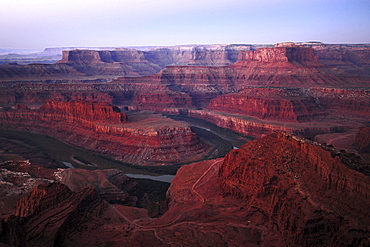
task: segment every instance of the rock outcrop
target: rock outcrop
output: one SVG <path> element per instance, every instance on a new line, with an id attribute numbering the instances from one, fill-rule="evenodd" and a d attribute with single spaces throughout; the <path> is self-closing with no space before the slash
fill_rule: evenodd
<path id="1" fill-rule="evenodd" d="M 142 195 L 138 182 L 132 180 L 121 171 L 114 169 L 100 170 L 72 169 L 62 169 L 56 172 L 55 175 L 58 181 L 68 186 L 69 189 L 74 192 L 78 192 L 86 187 L 91 187 L 95 188 L 100 198 L 110 203 L 132 206 L 139 206 Z"/>
<path id="2" fill-rule="evenodd" d="M 137 121 L 126 122 L 126 115 L 117 108 L 106 103 L 76 101 L 66 102 L 51 100 L 38 110 L 31 110 L 23 106 L 18 106 L 18 108 L 1 113 L 0 124 L 2 128 L 26 130 L 55 137 L 74 145 L 109 155 L 126 162 L 137 164 L 170 164 L 201 159 L 206 154 L 209 147 L 205 143 L 201 142 L 199 138 L 191 129 L 188 125 L 162 117 L 149 115 L 145 118 Z"/>
<path id="3" fill-rule="evenodd" d="M 357 150 L 364 153 L 370 153 L 370 127 L 361 127 L 357 132 L 355 138 L 355 145 Z"/>
<path id="4" fill-rule="evenodd" d="M 89 83 L 50 83 L 46 82 L 26 83 L 20 83 L 15 85 L 14 83 L 5 83 L 1 85 L 0 96 L 0 107 L 12 107 L 18 104 L 24 104 L 31 107 L 39 107 L 45 104 L 46 100 L 72 101 L 75 100 L 92 101 L 113 103 L 114 96 L 107 92 L 97 89 L 96 87 L 99 83 L 94 85 Z M 115 96 L 117 97 L 124 98 L 121 96 Z M 119 94 L 117 91 L 115 95 Z"/>
<path id="5" fill-rule="evenodd" d="M 270 135 L 258 140 L 248 143 L 240 149 L 232 151 L 225 157 L 225 161 L 220 169 L 221 185 L 225 195 L 230 194 L 246 202 L 249 209 L 261 218 L 268 222 L 268 228 L 276 230 L 282 234 L 288 246 L 337 246 L 342 245 L 365 246 L 369 244 L 368 238 L 370 231 L 368 224 L 370 213 L 369 177 L 345 166 L 341 158 L 331 151 L 313 143 L 291 136 L 279 133 Z"/>
<path id="6" fill-rule="evenodd" d="M 306 47 L 298 46 L 294 44 L 278 44 L 273 48 L 262 48 L 252 51 L 244 51 L 239 53 L 238 62 L 259 62 L 280 64 L 284 67 L 288 65 L 288 63 L 309 67 L 318 67 L 323 65 L 318 62 L 318 58 L 315 54 L 314 49 Z"/>
<path id="7" fill-rule="evenodd" d="M 2 236 L 2 241 L 12 246 L 54 246 L 60 243 L 70 233 L 78 231 L 79 224 L 85 221 L 87 217 L 100 208 L 104 208 L 104 204 L 97 196 L 97 194 L 93 188 L 87 188 L 75 193 L 71 191 L 63 184 L 52 183 L 50 184 L 42 184 L 37 187 L 26 197 L 19 201 L 17 207 L 12 215 L 3 223 Z"/>
<path id="8" fill-rule="evenodd" d="M 265 119 L 289 122 L 303 122 L 312 120 L 317 116 L 325 114 L 324 110 L 321 107 L 316 101 L 314 97 L 310 97 L 305 94 L 298 88 L 284 88 L 279 89 L 273 88 L 246 88 L 237 93 L 227 94 L 219 96 L 211 100 L 207 108 L 211 110 L 239 114 L 256 117 L 260 119 Z"/>
<path id="9" fill-rule="evenodd" d="M 300 123 L 277 121 L 264 121 L 260 119 L 240 114 L 232 114 L 218 111 L 200 110 L 189 110 L 188 115 L 192 117 L 203 119 L 215 124 L 220 127 L 230 129 L 244 135 L 259 138 L 265 135 L 276 131 L 303 136 L 307 138 L 313 138 L 315 135 L 339 131 L 344 131 L 350 127 L 344 123 L 328 122 L 324 121 L 305 123 L 307 122 Z"/>
<path id="10" fill-rule="evenodd" d="M 126 122 L 127 118 L 126 114 L 120 111 L 120 109 L 107 103 L 100 102 L 82 101 L 60 101 L 50 100 L 45 103 L 39 110 L 45 115 L 54 115 L 52 117 L 58 121 L 75 122 L 83 123 L 84 122 L 91 122 L 111 124 L 120 124 Z"/>
<path id="11" fill-rule="evenodd" d="M 63 52 L 61 60 L 54 64 L 37 64 L 19 65 L 15 63 L 4 64 L 0 65 L 0 79 L 29 78 L 70 78 L 71 75 L 83 77 L 90 76 L 142 76 L 151 75 L 157 73 L 166 66 L 171 64 L 184 65 L 205 65 L 210 66 L 231 64 L 237 60 L 237 54 L 239 50 L 249 49 L 249 46 L 242 46 L 224 45 L 211 47 L 193 45 L 185 47 L 181 46 L 177 47 L 159 48 L 146 51 L 122 48 L 112 49 L 99 49 L 95 50 L 89 49 L 68 49 Z"/>
<path id="12" fill-rule="evenodd" d="M 128 109 L 133 110 L 149 110 L 166 113 L 173 114 L 182 114 L 181 109 L 185 109 L 192 108 L 192 101 L 189 95 L 185 93 L 171 91 L 169 90 L 164 90 L 162 91 L 140 91 L 135 94 L 132 104 L 132 106 Z"/>
<path id="13" fill-rule="evenodd" d="M 330 110 L 331 112 L 335 112 L 347 115 L 356 115 L 365 117 L 369 116 L 370 110 L 370 90 L 366 88 L 361 89 L 357 88 L 350 89 L 348 88 L 345 89 L 341 88 L 319 88 L 315 87 L 310 89 L 305 90 L 306 93 L 315 98 L 318 103 L 324 108 Z"/>
<path id="14" fill-rule="evenodd" d="M 140 77 L 123 77 L 104 83 L 93 81 L 87 83 L 67 81 L 60 81 L 60 83 L 7 83 L 2 85 L 0 101 L 5 109 L 19 103 L 26 103 L 31 108 L 38 107 L 48 99 L 68 100 L 77 99 L 103 101 L 112 103 L 130 111 L 147 110 L 169 114 L 187 114 L 205 119 L 242 133 L 258 137 L 276 130 L 302 135 L 312 138 L 314 134 L 337 130 L 344 130 L 351 126 L 355 128 L 363 126 L 369 116 L 370 108 L 370 95 L 368 91 L 369 78 L 357 76 L 334 67 L 322 64 L 316 54 L 321 49 L 337 49 L 332 46 L 325 47 L 320 43 L 297 44 L 285 43 L 272 47 L 265 47 L 254 50 L 243 48 L 239 51 L 236 46 L 228 48 L 224 46 L 213 49 L 205 47 L 184 46 L 167 49 L 156 49 L 148 51 L 138 51 L 125 49 L 112 51 L 86 51 L 74 50 L 66 52 L 64 57 L 58 65 L 79 66 L 90 66 L 93 71 L 99 70 L 96 66 L 117 65 L 129 61 L 138 64 L 158 64 L 162 66 L 190 61 L 187 65 L 170 65 L 156 74 Z M 236 50 L 239 57 L 235 64 L 216 66 L 200 65 L 200 61 L 224 59 L 226 50 L 230 60 L 235 61 Z M 362 65 L 368 59 L 364 55 Z M 346 49 L 339 45 L 339 49 Z"/>
<path id="15" fill-rule="evenodd" d="M 131 207 L 109 204 L 101 200 L 95 189 L 90 187 L 79 190 L 79 184 L 92 184 L 95 188 L 100 179 L 93 178 L 104 176 L 103 183 L 96 188 L 105 188 L 106 177 L 111 183 L 115 183 L 108 174 L 96 171 L 94 176 L 80 176 L 78 169 L 71 182 L 76 191 L 72 191 L 62 184 L 52 184 L 40 185 L 18 203 L 16 210 L 3 222 L 0 237 L 1 242 L 13 246 L 51 246 L 92 245 L 167 246 L 175 244 L 181 246 L 206 246 L 210 244 L 216 246 L 369 246 L 370 173 L 366 175 L 357 171 L 355 163 L 361 161 L 330 148 L 293 136 L 280 133 L 274 133 L 263 138 L 249 142 L 239 149 L 231 151 L 225 158 L 194 163 L 180 168 L 167 193 L 168 211 L 158 218 L 149 218 L 145 210 Z M 73 169 L 64 171 L 66 179 Z M 354 169 L 350 169 L 345 165 L 351 165 Z"/>
<path id="16" fill-rule="evenodd" d="M 369 73 L 370 65 L 370 48 L 365 46 L 349 46 L 341 45 L 331 46 L 326 46 L 315 48 L 315 53 L 318 57 L 319 61 L 325 65 L 334 66 L 350 73 L 367 76 L 370 76 L 370 71 Z"/>

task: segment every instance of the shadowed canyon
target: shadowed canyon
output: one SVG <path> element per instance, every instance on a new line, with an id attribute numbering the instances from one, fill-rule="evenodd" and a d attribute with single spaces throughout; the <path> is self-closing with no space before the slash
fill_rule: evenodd
<path id="1" fill-rule="evenodd" d="M 49 53 L 50 63 L 24 63 L 31 55 L 24 60 L 0 62 L 0 173 L 1 183 L 0 208 L 1 214 L 0 243 L 5 246 L 370 246 L 370 45 L 336 45 L 317 42 L 287 43 L 272 45 L 195 45 L 133 49 L 121 48 L 103 49 L 47 49 L 42 53 L 32 55 L 35 61 Z"/>

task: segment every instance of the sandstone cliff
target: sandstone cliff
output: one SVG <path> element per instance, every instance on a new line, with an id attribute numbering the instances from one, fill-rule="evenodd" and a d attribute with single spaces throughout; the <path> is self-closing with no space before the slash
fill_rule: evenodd
<path id="1" fill-rule="evenodd" d="M 302 122 L 311 120 L 320 115 L 326 114 L 320 105 L 316 102 L 315 98 L 307 96 L 297 88 L 287 88 L 283 89 L 269 88 L 247 88 L 237 93 L 227 94 L 219 96 L 211 100 L 207 108 L 211 110 L 220 111 L 231 113 L 236 113 L 256 117 L 260 119 L 267 119 L 288 122 Z"/>
<path id="2" fill-rule="evenodd" d="M 135 94 L 132 104 L 130 108 L 132 110 L 151 110 L 159 112 L 164 112 L 172 114 L 176 114 L 177 109 L 186 109 L 192 107 L 192 102 L 190 97 L 187 93 L 176 92 L 168 90 L 161 91 L 140 91 Z"/>
<path id="3" fill-rule="evenodd" d="M 21 107 L 1 113 L 1 117 L 0 124 L 2 128 L 19 129 L 52 136 L 74 145 L 106 154 L 127 162 L 137 164 L 170 164 L 200 159 L 207 153 L 208 145 L 204 144 L 195 133 L 191 131 L 190 126 L 170 119 L 151 116 L 141 120 L 125 123 L 126 119 L 126 115 L 117 108 L 105 103 L 77 101 L 66 102 L 58 101 L 47 101 L 47 103 L 38 110 L 31 110 L 25 107 Z"/>
<path id="4" fill-rule="evenodd" d="M 368 239 L 370 231 L 368 225 L 370 213 L 369 177 L 361 173 L 346 167 L 341 159 L 330 150 L 326 150 L 322 147 L 301 139 L 283 134 L 272 134 L 261 139 L 250 142 L 238 150 L 231 151 L 226 157 L 220 171 L 220 175 L 222 179 L 221 185 L 225 195 L 230 194 L 247 202 L 249 209 L 268 221 L 269 229 L 275 229 L 283 235 L 288 246 L 337 246 L 344 245 L 365 246 L 369 244 Z"/>
<path id="5" fill-rule="evenodd" d="M 220 127 L 230 129 L 241 134 L 257 138 L 276 131 L 299 135 L 308 138 L 312 138 L 318 134 L 345 130 L 350 127 L 344 123 L 328 122 L 324 121 L 296 123 L 292 122 L 291 123 L 282 121 L 267 121 L 245 115 L 228 113 L 216 111 L 202 110 L 189 110 L 188 115 L 192 117 L 203 119 L 215 124 Z"/>
<path id="6" fill-rule="evenodd" d="M 315 53 L 316 53 L 320 62 L 326 65 L 334 66 L 350 73 L 367 76 L 370 76 L 370 71 L 369 73 L 370 65 L 369 63 L 370 59 L 370 47 L 355 47 L 337 46 L 335 47 L 329 46 L 325 47 L 322 47 L 315 49 Z"/>
<path id="7" fill-rule="evenodd" d="M 283 66 L 289 66 L 289 64 L 298 65 L 309 67 L 311 66 L 315 67 L 324 66 L 318 62 L 318 58 L 315 54 L 314 49 L 300 46 L 292 45 L 277 45 L 273 48 L 262 48 L 252 51 L 244 51 L 239 53 L 238 62 L 259 62 L 272 63 L 279 64 Z"/>
<path id="8" fill-rule="evenodd" d="M 115 182 L 103 172 L 64 171 L 64 178 L 69 177 L 68 173 L 73 172 L 70 186 L 75 187 L 74 192 L 60 184 L 41 185 L 19 202 L 16 210 L 3 224 L 0 234 L 1 242 L 13 246 L 27 245 L 40 246 L 52 246 L 57 243 L 62 246 L 80 245 L 155 246 L 207 246 L 211 244 L 217 246 L 369 246 L 370 194 L 370 180 L 369 176 L 345 166 L 354 164 L 359 161 L 334 150 L 297 137 L 279 133 L 274 133 L 263 138 L 249 142 L 240 149 L 231 151 L 225 158 L 194 163 L 180 168 L 167 193 L 169 210 L 159 218 L 148 218 L 148 214 L 142 209 L 109 204 L 101 201 L 92 187 L 79 190 L 79 184 L 91 184 L 99 190 Z M 95 178 L 103 176 L 103 185 Z M 82 174 L 96 173 L 92 176 L 78 176 Z"/>

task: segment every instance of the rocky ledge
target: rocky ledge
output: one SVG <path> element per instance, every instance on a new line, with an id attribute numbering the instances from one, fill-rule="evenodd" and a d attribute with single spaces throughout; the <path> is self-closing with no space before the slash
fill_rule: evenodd
<path id="1" fill-rule="evenodd" d="M 208 145 L 200 141 L 199 137 L 193 132 L 187 124 L 179 122 L 155 115 L 148 115 L 146 118 L 135 121 L 128 121 L 125 114 L 120 112 L 118 108 L 105 103 L 88 102 L 80 101 L 65 102 L 59 101 L 49 101 L 38 110 L 31 110 L 24 106 L 1 113 L 0 124 L 1 128 L 19 129 L 52 136 L 71 144 L 110 155 L 120 160 L 131 163 L 144 165 L 145 164 L 170 164 L 196 160 L 200 159 L 207 154 Z"/>
<path id="2" fill-rule="evenodd" d="M 347 167 L 339 154 L 331 150 L 309 141 L 285 134 L 280 133 L 270 135 L 246 144 L 241 149 L 232 151 L 226 156 L 223 164 L 220 169 L 221 183 L 224 195 L 231 195 L 246 202 L 250 210 L 258 217 L 265 220 L 269 229 L 278 231 L 284 238 L 288 246 L 365 246 L 369 244 L 368 238 L 370 231 L 368 224 L 370 215 L 370 177 Z"/>
<path id="3" fill-rule="evenodd" d="M 168 211 L 158 218 L 149 218 L 145 210 L 126 206 L 109 204 L 101 200 L 95 189 L 90 187 L 81 189 L 76 187 L 73 192 L 61 184 L 50 184 L 37 186 L 28 196 L 21 200 L 12 215 L 4 221 L 0 238 L 1 242 L 11 245 L 53 246 L 56 242 L 62 246 L 89 246 L 93 245 L 130 246 L 210 246 L 368 246 L 370 230 L 368 223 L 370 219 L 370 177 L 356 170 L 356 163 L 361 161 L 344 156 L 333 149 L 298 137 L 279 133 L 275 133 L 250 142 L 239 149 L 231 151 L 225 158 L 194 163 L 180 168 L 167 193 Z M 87 177 L 81 176 L 80 172 L 68 175 L 73 170 L 69 170 L 62 176 L 71 178 L 71 184 L 91 184 L 98 190 L 109 187 L 116 181 L 125 183 L 117 173 L 86 173 Z M 103 184 L 98 185 L 96 177 L 104 177 Z M 349 163 L 354 169 L 348 168 Z"/>

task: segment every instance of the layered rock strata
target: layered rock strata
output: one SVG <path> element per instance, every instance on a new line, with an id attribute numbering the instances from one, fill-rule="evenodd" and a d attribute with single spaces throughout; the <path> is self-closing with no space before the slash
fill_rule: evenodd
<path id="1" fill-rule="evenodd" d="M 70 233 L 78 230 L 79 225 L 85 221 L 91 215 L 94 210 L 100 210 L 107 207 L 97 196 L 96 191 L 92 188 L 87 188 L 75 193 L 69 190 L 68 187 L 62 184 L 53 184 L 43 184 L 34 189 L 28 196 L 19 201 L 16 209 L 3 225 L 2 232 L 2 242 L 8 243 L 12 246 L 54 246 L 59 244 Z"/>
<path id="2" fill-rule="evenodd" d="M 173 114 L 177 115 L 182 113 L 186 113 L 186 109 L 192 108 L 192 101 L 189 95 L 185 93 L 171 91 L 169 90 L 165 90 L 161 91 L 140 91 L 136 93 L 133 99 L 132 104 L 129 108 L 131 110 L 150 110 L 169 114 Z M 181 111 L 182 108 L 185 111 Z"/>
<path id="3" fill-rule="evenodd" d="M 319 61 L 325 65 L 334 66 L 350 73 L 362 75 L 366 76 L 370 76 L 370 71 L 369 73 L 370 65 L 370 48 L 365 46 L 361 47 L 361 46 L 357 47 L 343 46 L 325 46 L 321 47 L 315 47 L 315 53 L 318 57 Z"/>
<path id="4" fill-rule="evenodd" d="M 369 176 L 349 168 L 345 164 L 354 164 L 361 161 L 350 158 L 346 159 L 334 150 L 300 138 L 280 133 L 276 133 L 248 143 L 238 150 L 233 150 L 223 159 L 212 160 L 190 164 L 180 168 L 167 193 L 169 204 L 168 212 L 158 218 L 150 219 L 143 209 L 114 205 L 102 202 L 93 187 L 72 191 L 66 186 L 60 184 L 40 185 L 18 203 L 16 210 L 3 224 L 0 235 L 1 242 L 12 245 L 52 246 L 57 243 L 61 245 L 93 245 L 168 246 L 172 245 L 187 246 L 273 246 L 365 246 L 369 245 L 370 189 Z M 90 181 L 94 180 L 74 176 L 73 180 Z"/>
<path id="5" fill-rule="evenodd" d="M 138 121 L 125 123 L 126 119 L 126 115 L 117 108 L 105 103 L 88 102 L 78 101 L 65 102 L 55 101 L 48 101 L 45 105 L 38 110 L 31 110 L 26 107 L 21 107 L 1 113 L 1 124 L 2 128 L 19 129 L 52 136 L 77 146 L 107 154 L 126 162 L 137 164 L 169 164 L 199 159 L 205 155 L 208 148 L 190 128 L 188 125 L 168 119 L 148 116 L 148 118 Z"/>
<path id="6" fill-rule="evenodd" d="M 237 93 L 221 95 L 211 100 L 207 108 L 211 110 L 233 113 L 256 117 L 260 119 L 265 119 L 289 122 L 299 122 L 310 121 L 317 116 L 325 114 L 324 111 L 314 98 L 302 93 L 300 89 L 296 88 L 287 89 L 265 88 L 246 88 Z"/>
<path id="7" fill-rule="evenodd" d="M 235 47 L 231 45 L 230 46 L 214 47 L 209 48 L 193 46 L 186 48 L 161 48 L 144 51 L 133 49 L 120 48 L 111 50 L 69 49 L 62 52 L 62 59 L 54 64 L 39 64 L 19 65 L 15 63 L 0 65 L 0 79 L 4 79 L 8 80 L 14 78 L 58 77 L 81 76 L 142 76 L 154 74 L 158 72 L 166 66 L 171 64 L 192 65 L 205 65 L 209 66 L 220 65 L 227 65 L 235 62 L 237 58 L 237 54 L 240 49 L 249 49 L 248 46 Z"/>
<path id="8" fill-rule="evenodd" d="M 257 138 L 261 137 L 272 132 L 279 131 L 291 134 L 301 135 L 307 138 L 312 138 L 316 135 L 323 133 L 343 131 L 351 127 L 345 124 L 333 122 L 333 123 L 312 122 L 308 123 L 288 123 L 281 121 L 265 121 L 249 116 L 237 114 L 231 114 L 217 111 L 201 110 L 189 110 L 188 115 L 192 117 L 203 119 L 215 124 L 220 127 L 230 129 L 241 134 Z"/>
<path id="9" fill-rule="evenodd" d="M 61 169 L 54 174 L 58 181 L 66 185 L 72 192 L 77 192 L 87 187 L 91 187 L 95 188 L 100 198 L 110 203 L 114 203 L 122 205 L 135 206 L 139 206 L 139 200 L 141 196 L 139 184 L 128 177 L 121 171 L 113 169 L 105 170 L 96 170 L 92 171 L 84 169 Z"/>
<path id="10" fill-rule="evenodd" d="M 295 137 L 282 134 L 273 134 L 247 144 L 241 149 L 232 151 L 226 156 L 223 164 L 220 169 L 221 185 L 225 195 L 229 194 L 246 202 L 250 211 L 267 221 L 268 228 L 278 231 L 283 236 L 288 246 L 337 246 L 342 245 L 365 246 L 369 244 L 368 238 L 370 231 L 367 223 L 370 216 L 370 196 L 369 177 L 361 173 L 346 167 L 340 157 L 318 145 Z"/>

